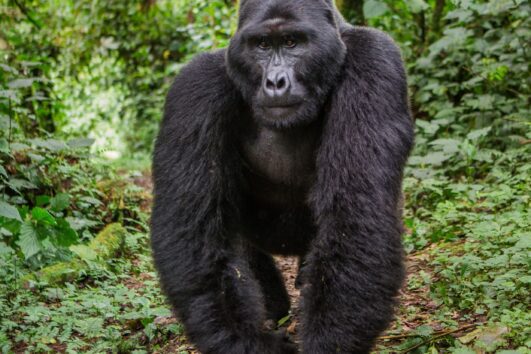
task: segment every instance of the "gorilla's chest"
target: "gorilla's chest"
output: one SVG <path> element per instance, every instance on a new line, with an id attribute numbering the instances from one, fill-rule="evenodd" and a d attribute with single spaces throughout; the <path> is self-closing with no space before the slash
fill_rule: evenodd
<path id="1" fill-rule="evenodd" d="M 278 130 L 255 125 L 248 128 L 241 140 L 241 149 L 245 167 L 245 175 L 248 188 L 247 193 L 259 202 L 275 206 L 290 206 L 303 204 L 315 177 L 315 155 L 318 139 L 317 130 L 313 127 L 308 127 Z"/>

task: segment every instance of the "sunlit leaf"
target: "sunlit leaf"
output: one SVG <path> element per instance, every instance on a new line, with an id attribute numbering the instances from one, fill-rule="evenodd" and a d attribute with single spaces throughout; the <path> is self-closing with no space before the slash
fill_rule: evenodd
<path id="1" fill-rule="evenodd" d="M 60 193 L 55 196 L 55 197 L 51 198 L 50 203 L 52 210 L 58 212 L 62 211 L 67 208 L 70 204 L 71 197 L 69 194 L 65 193 Z"/>
<path id="2" fill-rule="evenodd" d="M 376 0 L 369 0 L 364 3 L 363 10 L 366 18 L 372 18 L 380 16 L 386 13 L 389 9 L 388 5 L 385 2 Z"/>
<path id="3" fill-rule="evenodd" d="M 45 209 L 38 207 L 36 207 L 32 209 L 31 213 L 33 220 L 43 223 L 51 225 L 56 225 L 56 221 L 54 217 Z"/>
<path id="4" fill-rule="evenodd" d="M 20 221 L 22 221 L 20 214 L 17 208 L 5 202 L 0 200 L 0 216 L 10 219 L 14 219 Z"/>
<path id="5" fill-rule="evenodd" d="M 26 260 L 30 258 L 38 253 L 42 251 L 42 247 L 37 235 L 37 232 L 33 225 L 30 221 L 26 221 L 21 226 L 19 239 L 17 243 L 19 246 Z"/>

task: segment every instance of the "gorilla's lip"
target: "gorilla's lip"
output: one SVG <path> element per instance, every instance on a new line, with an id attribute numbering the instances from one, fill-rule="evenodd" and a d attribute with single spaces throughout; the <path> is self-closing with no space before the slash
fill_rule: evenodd
<path id="1" fill-rule="evenodd" d="M 297 112 L 300 106 L 300 104 L 294 104 L 292 105 L 284 105 L 280 106 L 278 105 L 274 106 L 270 106 L 264 107 L 264 111 L 266 115 L 270 118 L 275 120 L 279 119 L 283 119 L 288 117 Z"/>
<path id="2" fill-rule="evenodd" d="M 294 101 L 290 102 L 271 102 L 263 104 L 263 107 L 266 109 L 280 109 L 293 108 L 300 105 L 303 102 L 299 101 Z"/>

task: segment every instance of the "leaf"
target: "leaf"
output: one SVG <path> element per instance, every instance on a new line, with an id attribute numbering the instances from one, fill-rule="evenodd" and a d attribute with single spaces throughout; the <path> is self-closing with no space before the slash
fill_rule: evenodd
<path id="1" fill-rule="evenodd" d="M 98 222 L 84 218 L 65 217 L 66 220 L 69 224 L 72 229 L 77 230 L 75 231 L 80 230 L 84 228 L 89 228 L 98 225 Z"/>
<path id="2" fill-rule="evenodd" d="M 35 198 L 36 207 L 37 206 L 41 207 L 46 205 L 50 203 L 50 196 L 46 195 L 40 195 Z"/>
<path id="3" fill-rule="evenodd" d="M 407 2 L 408 6 L 411 10 L 412 13 L 418 13 L 429 8 L 429 5 L 423 0 L 408 0 Z"/>
<path id="4" fill-rule="evenodd" d="M 2 139 L 4 138 L 0 139 L 0 152 L 2 152 L 8 154 L 9 154 L 9 144 L 6 139 Z"/>
<path id="5" fill-rule="evenodd" d="M 291 317 L 291 315 L 288 315 L 284 317 L 279 320 L 278 319 L 277 326 L 280 327 L 286 323 Z"/>
<path id="6" fill-rule="evenodd" d="M 51 151 L 55 151 L 55 152 L 63 150 L 68 149 L 68 146 L 62 141 L 54 139 L 49 139 L 45 140 L 37 138 L 35 139 L 31 139 L 30 142 L 37 146 Z"/>
<path id="7" fill-rule="evenodd" d="M 80 200 L 93 205 L 97 206 L 102 204 L 102 202 L 101 201 L 97 199 L 92 197 L 87 196 L 85 197 L 80 198 Z"/>
<path id="8" fill-rule="evenodd" d="M 424 156 L 420 157 L 418 161 L 417 162 L 422 165 L 424 164 L 427 165 L 432 165 L 436 166 L 441 165 L 444 161 L 448 160 L 451 156 L 442 152 L 433 152 Z"/>
<path id="9" fill-rule="evenodd" d="M 54 211 L 59 212 L 69 207 L 71 198 L 72 197 L 68 194 L 64 193 L 60 193 L 55 196 L 55 197 L 51 198 L 50 203 L 51 209 Z"/>
<path id="10" fill-rule="evenodd" d="M 427 337 L 431 335 L 434 331 L 432 327 L 428 325 L 421 325 L 415 329 L 415 333 L 422 337 Z"/>
<path id="11" fill-rule="evenodd" d="M 4 167 L 0 165 L 0 175 L 1 175 L 7 178 L 8 177 L 7 172 Z"/>
<path id="12" fill-rule="evenodd" d="M 485 128 L 471 131 L 467 136 L 467 139 L 472 140 L 472 141 L 483 137 L 487 136 L 491 129 L 491 127 L 487 127 Z"/>
<path id="13" fill-rule="evenodd" d="M 89 247 L 85 245 L 74 245 L 69 247 L 70 250 L 83 260 L 88 261 L 95 261 L 97 258 L 97 253 Z"/>
<path id="14" fill-rule="evenodd" d="M 430 145 L 441 146 L 444 152 L 449 153 L 455 153 L 459 151 L 459 146 L 460 148 L 461 141 L 460 141 L 456 139 L 437 139 L 429 143 Z"/>
<path id="15" fill-rule="evenodd" d="M 9 254 L 14 253 L 14 251 L 11 247 L 7 246 L 7 244 L 3 242 L 0 242 L 0 256 L 6 255 Z"/>
<path id="16" fill-rule="evenodd" d="M 34 79 L 17 79 L 8 83 L 8 87 L 11 89 L 15 89 L 26 88 L 31 87 L 35 81 Z"/>
<path id="17" fill-rule="evenodd" d="M 50 225 L 56 225 L 57 223 L 54 217 L 45 209 L 38 207 L 36 207 L 32 209 L 31 213 L 33 220 L 38 221 L 36 222 L 44 223 Z"/>
<path id="18" fill-rule="evenodd" d="M 25 189 L 37 189 L 38 187 L 32 183 L 26 180 L 16 178 L 12 178 L 7 184 L 12 188 L 16 190 Z"/>
<path id="19" fill-rule="evenodd" d="M 0 216 L 10 219 L 14 219 L 20 221 L 22 221 L 20 214 L 17 208 L 3 201 L 0 201 Z"/>
<path id="20" fill-rule="evenodd" d="M 25 257 L 26 260 L 39 253 L 42 249 L 41 243 L 38 239 L 37 232 L 33 225 L 30 221 L 26 221 L 21 226 L 19 239 L 17 243 Z"/>
<path id="21" fill-rule="evenodd" d="M 74 148 L 84 148 L 89 147 L 93 145 L 95 141 L 94 139 L 84 138 L 81 138 L 77 139 L 73 139 L 68 141 L 67 144 L 69 147 Z"/>
<path id="22" fill-rule="evenodd" d="M 75 328 L 78 333 L 80 333 L 89 338 L 94 338 L 102 336 L 104 332 L 103 329 L 104 319 L 100 317 L 94 317 L 92 318 L 81 319 L 75 321 Z"/>
<path id="23" fill-rule="evenodd" d="M 12 73 L 13 74 L 18 74 L 18 71 L 14 68 L 5 64 L 1 64 L 0 62 L 0 67 L 3 71 Z"/>
<path id="24" fill-rule="evenodd" d="M 56 238 L 56 242 L 59 246 L 64 247 L 68 247 L 78 242 L 79 241 L 79 237 L 77 233 L 70 225 L 65 219 L 61 218 L 57 219 Z"/>
<path id="25" fill-rule="evenodd" d="M 389 9 L 389 8 L 385 2 L 376 0 L 368 0 L 368 1 L 364 3 L 363 9 L 365 17 L 368 18 L 372 18 L 380 16 L 386 13 Z"/>
<path id="26" fill-rule="evenodd" d="M 0 98 L 7 98 L 17 102 L 19 101 L 16 91 L 12 90 L 0 90 Z"/>

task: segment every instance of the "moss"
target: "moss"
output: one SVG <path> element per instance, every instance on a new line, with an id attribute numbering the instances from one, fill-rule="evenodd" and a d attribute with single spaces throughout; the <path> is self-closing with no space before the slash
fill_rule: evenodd
<path id="1" fill-rule="evenodd" d="M 25 287 L 32 287 L 33 282 L 44 282 L 53 285 L 58 285 L 74 281 L 79 278 L 87 267 L 86 262 L 81 259 L 76 257 L 70 261 L 58 263 L 44 268 L 35 274 L 30 274 L 22 278 L 23 283 Z M 98 256 L 98 260 L 102 261 L 114 257 L 121 250 L 124 244 L 127 232 L 121 224 L 116 223 L 107 225 L 87 246 L 94 251 Z"/>
<path id="2" fill-rule="evenodd" d="M 88 247 L 95 251 L 98 256 L 103 259 L 107 259 L 112 257 L 116 255 L 122 248 L 124 244 L 125 240 L 126 232 L 125 228 L 121 224 L 116 223 L 106 226 L 90 243 Z"/>

